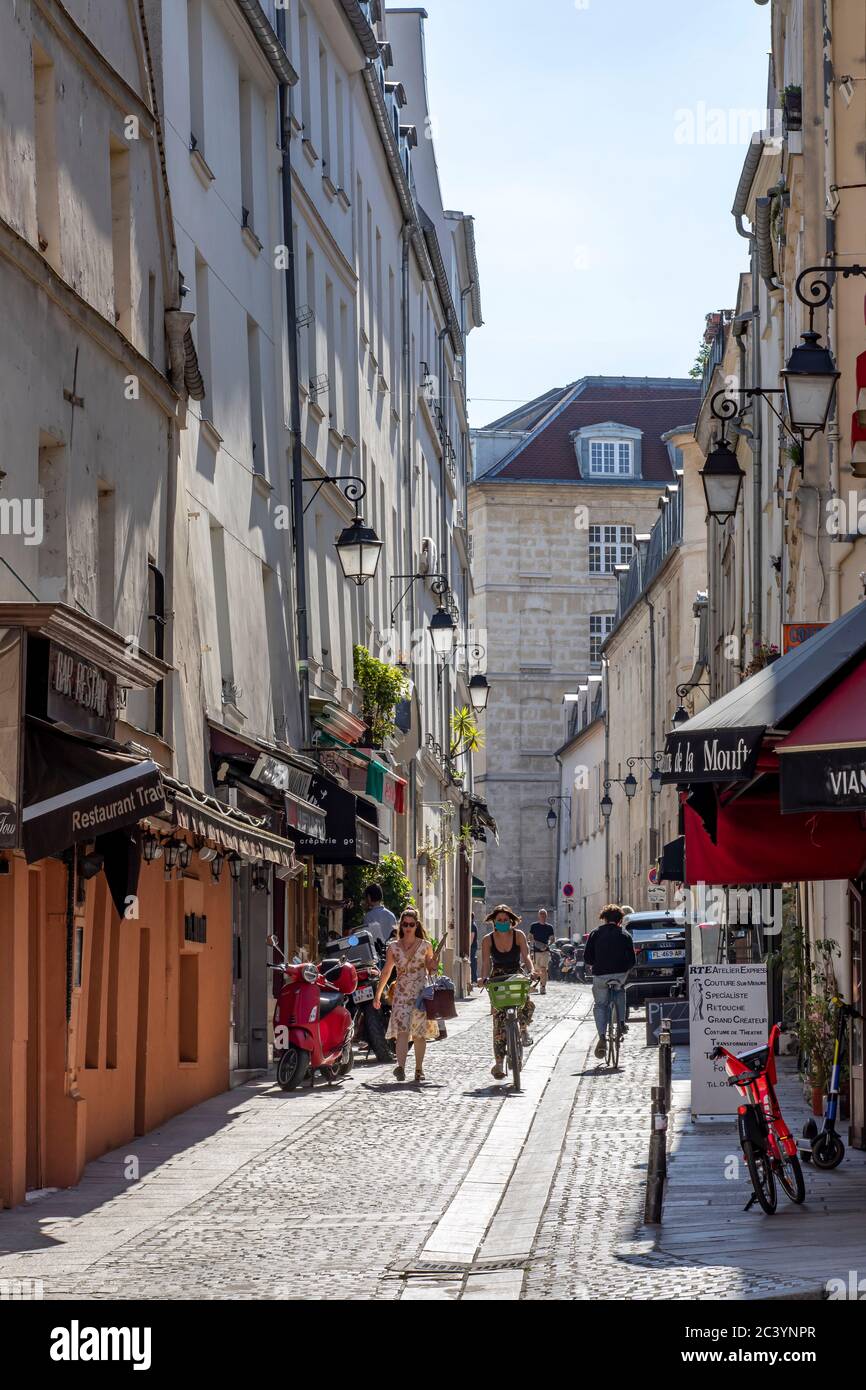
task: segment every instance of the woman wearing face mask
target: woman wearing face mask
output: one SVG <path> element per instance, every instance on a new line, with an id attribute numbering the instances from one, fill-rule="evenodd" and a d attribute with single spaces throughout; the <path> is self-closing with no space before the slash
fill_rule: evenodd
<path id="1" fill-rule="evenodd" d="M 522 968 L 530 977 L 533 973 L 527 938 L 518 928 L 520 918 L 506 904 L 499 904 L 485 920 L 492 923 L 494 930 L 485 937 L 482 944 L 481 985 L 486 984 L 488 979 L 518 974 Z M 503 1063 L 506 1053 L 506 1039 L 503 1011 L 492 1009 L 494 1057 L 493 1077 L 499 1081 L 505 1078 Z M 524 1047 L 529 1045 L 528 1027 L 534 1012 L 534 1003 L 528 999 L 518 1015 Z"/>
<path id="2" fill-rule="evenodd" d="M 405 1070 L 410 1040 L 415 1044 L 415 1083 L 424 1081 L 423 1062 L 427 1042 L 438 1038 L 439 1028 L 437 1022 L 429 1020 L 423 1007 L 419 1008 L 417 1002 L 420 994 L 427 984 L 428 974 L 435 975 L 444 939 L 435 953 L 426 935 L 415 907 L 405 907 L 399 919 L 397 940 L 389 944 L 384 965 L 378 981 L 374 1003 L 375 1010 L 381 1008 L 381 997 L 395 969 L 397 977 L 387 1037 L 396 1040 L 397 1065 L 394 1072 L 398 1081 L 405 1081 Z"/>

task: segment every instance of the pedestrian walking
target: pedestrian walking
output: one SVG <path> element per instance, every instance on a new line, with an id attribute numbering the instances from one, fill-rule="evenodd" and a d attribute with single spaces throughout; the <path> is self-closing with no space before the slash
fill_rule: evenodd
<path id="1" fill-rule="evenodd" d="M 523 970 L 531 976 L 533 972 L 528 942 L 524 933 L 518 929 L 520 918 L 508 905 L 500 904 L 484 919 L 492 924 L 494 930 L 483 939 L 482 948 L 481 983 L 485 985 L 488 979 L 514 975 Z M 506 1076 L 503 1064 L 506 1054 L 505 1012 L 492 1007 L 494 1064 L 491 1075 L 500 1081 Z M 524 1047 L 531 1043 L 528 1030 L 534 1011 L 534 1003 L 528 998 L 518 1015 Z"/>
<path id="2" fill-rule="evenodd" d="M 622 986 L 635 963 L 635 954 L 632 936 L 622 928 L 623 909 L 615 904 L 608 904 L 601 909 L 599 926 L 588 936 L 583 964 L 591 966 L 594 1007 L 594 1017 L 598 1035 L 594 1056 L 602 1060 L 606 1054 L 606 1035 L 610 1010 L 608 981 L 615 980 Z M 620 988 L 615 995 L 619 1036 L 627 1032 L 624 988 Z"/>
<path id="3" fill-rule="evenodd" d="M 471 981 L 473 984 L 477 983 L 478 977 L 478 932 L 477 923 L 473 912 L 471 916 L 470 941 L 470 959 Z"/>
<path id="4" fill-rule="evenodd" d="M 529 928 L 528 934 L 530 948 L 535 971 L 540 980 L 540 993 L 545 995 L 550 965 L 551 949 L 551 944 L 554 934 L 554 929 L 548 922 L 548 915 L 546 909 L 539 907 L 536 921 Z"/>
<path id="5" fill-rule="evenodd" d="M 363 920 L 363 927 L 369 931 L 375 940 L 385 948 L 388 944 L 397 921 L 396 915 L 384 905 L 383 891 L 379 883 L 371 882 L 364 891 L 365 914 Z"/>
<path id="6" fill-rule="evenodd" d="M 405 1081 L 405 1069 L 410 1042 L 415 1046 L 415 1083 L 424 1081 L 423 1063 L 427 1042 L 439 1037 L 439 1026 L 435 1020 L 428 1020 L 422 997 L 430 976 L 436 973 L 444 938 L 435 951 L 427 937 L 417 910 L 408 905 L 401 914 L 398 926 L 398 939 L 389 945 L 376 990 L 373 1007 L 378 1010 L 381 1006 L 381 997 L 392 975 L 396 970 L 396 985 L 391 1006 L 391 1015 L 386 1037 L 396 1040 L 397 1065 L 393 1073 L 399 1082 Z"/>

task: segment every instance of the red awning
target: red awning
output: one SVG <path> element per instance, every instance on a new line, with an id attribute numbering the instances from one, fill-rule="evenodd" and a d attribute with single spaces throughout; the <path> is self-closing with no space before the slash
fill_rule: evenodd
<path id="1" fill-rule="evenodd" d="M 866 665 L 865 661 L 844 678 L 777 746 L 781 773 L 780 801 L 784 813 L 831 811 L 836 815 L 866 807 Z"/>
<path id="2" fill-rule="evenodd" d="M 866 817 L 855 811 L 782 815 L 776 795 L 746 795 L 718 808 L 716 844 L 712 841 L 699 815 L 687 804 L 683 805 L 686 842 L 685 868 L 687 884 L 750 886 L 754 884 L 859 878 L 866 864 Z"/>

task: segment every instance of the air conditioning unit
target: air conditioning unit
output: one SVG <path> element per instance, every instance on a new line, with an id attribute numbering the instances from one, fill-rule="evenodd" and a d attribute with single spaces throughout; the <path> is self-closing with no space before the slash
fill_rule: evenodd
<path id="1" fill-rule="evenodd" d="M 430 537 L 424 537 L 421 542 L 420 551 L 420 557 L 418 563 L 419 569 L 419 573 L 423 575 L 428 575 L 436 571 L 436 550 L 435 541 Z"/>

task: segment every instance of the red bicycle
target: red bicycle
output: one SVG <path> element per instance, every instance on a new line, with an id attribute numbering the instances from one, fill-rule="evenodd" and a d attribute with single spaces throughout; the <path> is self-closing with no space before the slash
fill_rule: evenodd
<path id="1" fill-rule="evenodd" d="M 805 1199 L 805 1185 L 796 1142 L 783 1119 L 774 1087 L 777 1079 L 775 1049 L 781 1028 L 774 1024 L 766 1046 L 736 1055 L 721 1045 L 714 1048 L 713 1057 L 723 1057 L 730 1084 L 736 1086 L 745 1102 L 738 1107 L 738 1132 L 754 1193 L 744 1209 L 749 1210 L 756 1200 L 767 1214 L 774 1214 L 777 1207 L 776 1177 L 791 1201 L 800 1205 Z"/>

